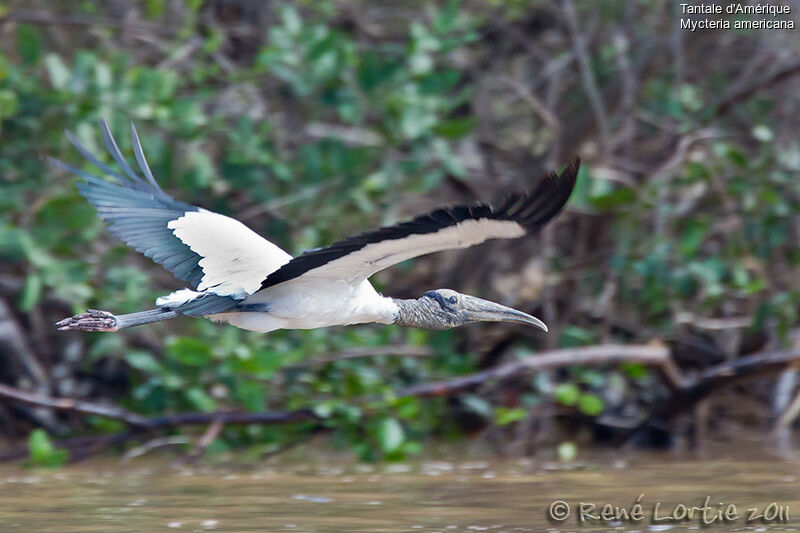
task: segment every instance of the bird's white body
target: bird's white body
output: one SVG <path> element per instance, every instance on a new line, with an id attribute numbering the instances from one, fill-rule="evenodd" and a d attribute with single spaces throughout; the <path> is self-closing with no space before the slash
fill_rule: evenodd
<path id="1" fill-rule="evenodd" d="M 227 312 L 208 316 L 211 320 L 228 323 L 243 329 L 260 332 L 267 332 L 279 329 L 310 329 L 335 325 L 346 325 L 371 322 L 376 323 L 391 324 L 397 316 L 398 307 L 392 300 L 379 294 L 367 280 L 352 283 L 341 280 L 311 280 L 299 278 L 298 279 L 268 288 L 252 295 L 243 300 L 241 306 L 252 310 L 240 312 Z M 257 310 L 263 305 L 263 311 Z"/>
<path id="2" fill-rule="evenodd" d="M 397 307 L 391 299 L 380 295 L 366 279 L 355 280 L 342 277 L 303 276 L 259 291 L 260 283 L 266 276 L 291 260 L 292 256 L 234 219 L 206 210 L 200 210 L 188 213 L 168 224 L 178 238 L 193 251 L 203 258 L 199 262 L 204 274 L 197 291 L 183 289 L 160 298 L 155 302 L 159 307 L 174 308 L 203 296 L 204 291 L 210 291 L 217 295 L 234 295 L 241 298 L 236 307 L 226 312 L 206 315 L 210 320 L 228 323 L 240 328 L 264 333 L 278 329 L 303 329 L 371 322 L 392 324 L 397 314 Z"/>

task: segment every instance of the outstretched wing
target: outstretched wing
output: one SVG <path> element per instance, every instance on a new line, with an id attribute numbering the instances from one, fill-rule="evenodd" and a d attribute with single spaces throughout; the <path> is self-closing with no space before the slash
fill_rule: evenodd
<path id="1" fill-rule="evenodd" d="M 572 192 L 577 177 L 580 161 L 575 157 L 560 175 L 552 173 L 542 179 L 530 194 L 514 194 L 504 203 L 497 207 L 486 204 L 479 204 L 440 209 L 406 222 L 372 231 L 337 242 L 327 247 L 310 251 L 295 258 L 265 278 L 261 285 L 262 289 L 297 278 L 336 279 L 354 281 L 362 280 L 385 268 L 411 258 L 438 251 L 469 247 L 495 238 L 514 238 L 537 232 L 561 210 Z"/>
<path id="2" fill-rule="evenodd" d="M 263 279 L 291 259 L 290 255 L 274 244 L 264 239 L 237 220 L 176 200 L 164 192 L 157 183 L 145 158 L 135 127 L 131 126 L 132 147 L 139 169 L 144 177 L 137 174 L 123 157 L 105 121 L 100 121 L 104 144 L 122 172 L 117 171 L 100 161 L 82 145 L 71 132 L 66 133 L 68 139 L 78 151 L 112 181 L 104 179 L 57 160 L 52 160 L 57 166 L 79 175 L 86 180 L 78 185 L 80 192 L 97 210 L 100 217 L 110 224 L 111 232 L 130 246 L 160 264 L 199 291 L 238 300 L 258 290 Z"/>

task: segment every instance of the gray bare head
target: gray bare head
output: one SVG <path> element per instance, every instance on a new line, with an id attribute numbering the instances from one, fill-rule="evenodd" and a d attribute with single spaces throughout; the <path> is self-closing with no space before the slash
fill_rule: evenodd
<path id="1" fill-rule="evenodd" d="M 490 301 L 467 295 L 462 294 L 450 289 L 439 289 L 426 292 L 421 298 L 414 300 L 393 300 L 398 306 L 398 316 L 394 323 L 400 325 L 440 330 L 449 329 L 463 325 L 478 322 L 509 322 L 533 326 L 548 331 L 547 326 L 539 319 L 526 313 Z"/>

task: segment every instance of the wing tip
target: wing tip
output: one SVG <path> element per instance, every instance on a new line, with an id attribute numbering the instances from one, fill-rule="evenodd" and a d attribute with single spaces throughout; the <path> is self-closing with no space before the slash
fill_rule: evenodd
<path id="1" fill-rule="evenodd" d="M 579 173 L 581 161 L 580 156 L 573 156 L 567 163 L 563 170 L 559 173 L 556 171 L 549 172 L 541 182 L 540 186 L 544 189 L 541 193 L 547 194 L 553 194 L 559 196 L 563 194 L 570 195 L 575 184 Z M 535 189 L 534 195 L 541 192 Z"/>
<path id="2" fill-rule="evenodd" d="M 107 134 L 108 136 L 113 138 L 109 125 L 105 118 L 101 117 L 100 119 L 99 117 L 99 123 L 101 130 L 105 136 Z"/>
<path id="3" fill-rule="evenodd" d="M 577 180 L 580 166 L 580 158 L 576 156 L 569 160 L 561 173 L 551 171 L 538 181 L 537 186 L 529 193 L 523 196 L 521 201 L 510 204 L 505 216 L 509 219 L 517 222 L 526 228 L 529 234 L 537 232 L 556 216 L 563 209 L 572 193 Z"/>
<path id="4" fill-rule="evenodd" d="M 576 155 L 569 160 L 565 169 L 561 174 L 560 178 L 566 177 L 572 180 L 576 180 L 580 169 L 581 161 L 580 156 Z"/>
<path id="5" fill-rule="evenodd" d="M 542 179 L 545 180 L 560 181 L 565 179 L 572 180 L 576 179 L 581 165 L 581 157 L 576 155 L 569 159 L 561 172 L 554 170 L 547 172 Z"/>
<path id="6" fill-rule="evenodd" d="M 48 155 L 44 157 L 48 164 L 52 166 L 62 170 L 69 171 L 67 167 L 68 165 L 62 161 L 52 156 Z"/>
<path id="7" fill-rule="evenodd" d="M 143 151 L 138 133 L 133 122 L 130 123 L 131 143 L 135 158 L 140 170 L 144 174 L 144 178 L 136 174 L 122 155 L 111 131 L 108 121 L 102 117 L 98 120 L 102 139 L 108 152 L 127 177 L 101 161 L 82 144 L 75 133 L 68 129 L 64 130 L 65 137 L 72 146 L 88 161 L 97 167 L 106 175 L 113 178 L 124 187 L 133 188 L 138 190 L 144 187 L 151 188 L 153 192 L 165 198 L 169 198 L 157 182 L 150 169 Z M 56 166 L 73 173 L 79 174 L 85 177 L 84 173 L 71 166 L 59 161 Z"/>

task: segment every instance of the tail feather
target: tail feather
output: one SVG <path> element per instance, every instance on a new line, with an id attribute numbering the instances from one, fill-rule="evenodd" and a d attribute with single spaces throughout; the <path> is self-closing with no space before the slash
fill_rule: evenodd
<path id="1" fill-rule="evenodd" d="M 174 311 L 182 315 L 197 317 L 220 313 L 230 309 L 238 303 L 240 300 L 232 296 L 222 296 L 207 292 L 199 292 L 188 289 L 182 289 L 161 297 L 156 300 L 156 305 L 162 309 Z"/>

